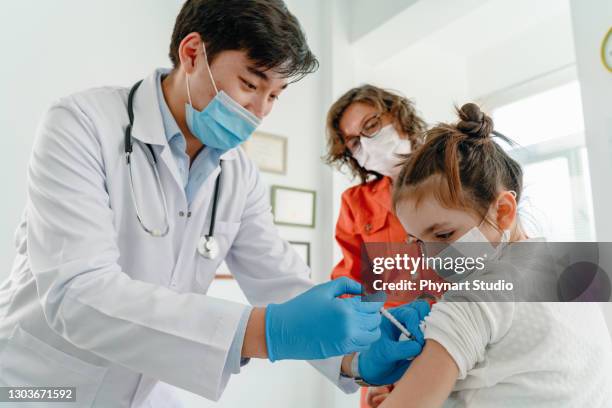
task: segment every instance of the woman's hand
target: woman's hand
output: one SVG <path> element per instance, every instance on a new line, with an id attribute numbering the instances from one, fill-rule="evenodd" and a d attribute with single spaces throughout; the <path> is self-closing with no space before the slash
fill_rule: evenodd
<path id="1" fill-rule="evenodd" d="M 384 385 L 386 386 L 374 387 L 369 387 L 367 397 L 367 404 L 372 408 L 376 408 L 386 399 L 389 394 L 393 389 L 393 385 Z"/>

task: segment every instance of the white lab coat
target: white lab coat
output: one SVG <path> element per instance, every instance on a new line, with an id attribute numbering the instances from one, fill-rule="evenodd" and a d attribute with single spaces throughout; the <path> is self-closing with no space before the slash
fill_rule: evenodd
<path id="1" fill-rule="evenodd" d="M 39 128 L 28 170 L 28 197 L 23 219 L 16 233 L 17 255 L 10 278 L 0 286 L 0 386 L 36 385 L 77 386 L 77 404 L 69 403 L 70 407 L 168 406 L 169 401 L 152 401 L 148 397 L 159 380 L 214 400 L 219 398 L 229 378 L 222 372 L 244 305 L 205 295 L 218 266 L 224 259 L 252 305 L 284 301 L 311 287 L 307 267 L 273 226 L 267 192 L 257 170 L 241 149 L 234 149 L 223 155 L 223 169 L 215 232 L 221 254 L 213 261 L 197 253 L 197 241 L 209 228 L 212 192 L 219 167 L 204 182 L 192 203 L 188 205 L 176 165 L 167 144 L 156 94 L 155 73 L 144 80 L 135 96 L 133 138 L 153 145 L 158 153 L 158 168 L 168 202 L 170 232 L 162 238 L 148 236 L 138 223 L 129 188 L 123 136 L 128 119 L 126 109 L 128 89 L 112 87 L 94 89 L 63 98 L 51 107 Z M 133 158 L 136 196 L 146 225 L 162 227 L 163 211 L 153 172 L 141 147 L 135 144 Z M 314 366 L 347 392 L 357 389 L 354 383 L 339 376 L 340 358 L 314 362 Z"/>

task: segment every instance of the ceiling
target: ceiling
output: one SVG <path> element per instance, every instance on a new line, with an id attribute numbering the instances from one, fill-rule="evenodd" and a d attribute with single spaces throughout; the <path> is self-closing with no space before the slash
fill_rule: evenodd
<path id="1" fill-rule="evenodd" d="M 378 0 L 376 9 L 366 4 L 353 8 L 351 12 L 352 42 L 358 54 L 363 56 L 365 60 L 381 63 L 418 43 L 439 49 L 457 56 L 466 57 L 503 42 L 552 18 L 570 18 L 569 0 L 408 0 L 401 2 L 394 0 Z"/>

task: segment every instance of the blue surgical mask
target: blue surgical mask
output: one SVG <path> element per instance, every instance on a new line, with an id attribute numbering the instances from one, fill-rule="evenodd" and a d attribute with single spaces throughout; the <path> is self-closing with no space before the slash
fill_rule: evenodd
<path id="1" fill-rule="evenodd" d="M 209 75 L 216 94 L 203 111 L 196 110 L 193 106 L 190 94 L 189 75 L 186 76 L 187 91 L 189 103 L 185 105 L 186 111 L 186 121 L 189 129 L 204 145 L 224 151 L 231 149 L 246 141 L 260 124 L 261 120 L 234 100 L 222 90 L 218 91 L 208 64 L 205 47 L 204 50 L 204 57 Z"/>

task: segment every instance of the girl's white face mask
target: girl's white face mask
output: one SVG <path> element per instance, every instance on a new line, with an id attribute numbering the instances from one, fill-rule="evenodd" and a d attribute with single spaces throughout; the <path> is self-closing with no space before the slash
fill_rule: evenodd
<path id="1" fill-rule="evenodd" d="M 498 245 L 495 247 L 481 231 L 480 226 L 484 223 L 484 219 L 479 225 L 472 228 L 450 245 L 465 243 L 476 243 L 485 244 L 483 247 L 484 251 L 491 260 L 499 257 L 504 246 L 509 242 L 510 234 L 510 230 L 503 230 Z"/>
<path id="2" fill-rule="evenodd" d="M 503 230 L 498 245 L 494 246 L 482 232 L 480 228 L 482 222 L 478 226 L 474 226 L 458 239 L 447 246 L 441 251 L 434 256 L 441 259 L 456 258 L 482 258 L 486 261 L 491 261 L 499 259 L 503 250 L 509 242 L 510 234 L 510 230 Z M 435 267 L 436 271 L 438 275 L 450 281 L 458 278 L 454 270 L 447 270 L 440 264 L 441 267 Z M 457 275 L 462 275 L 462 272 Z"/>
<path id="3" fill-rule="evenodd" d="M 411 153 L 411 146 L 409 141 L 401 138 L 392 124 L 390 124 L 381 129 L 377 135 L 371 138 L 361 137 L 359 150 L 352 155 L 361 166 L 368 170 L 374 171 L 386 176 L 394 178 L 398 175 L 400 168 L 398 164 L 403 160 L 399 155 Z"/>

